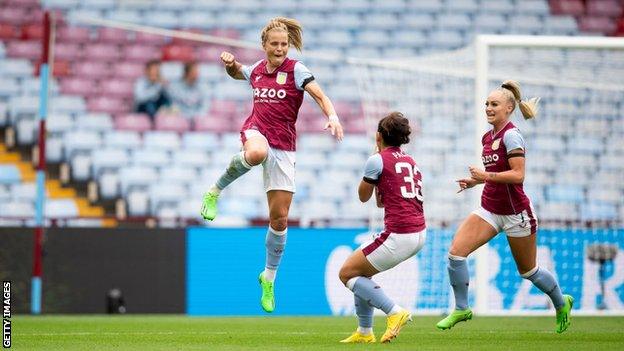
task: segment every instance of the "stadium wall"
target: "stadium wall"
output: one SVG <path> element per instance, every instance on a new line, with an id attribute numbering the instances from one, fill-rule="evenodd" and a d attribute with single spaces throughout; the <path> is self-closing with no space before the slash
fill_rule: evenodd
<path id="1" fill-rule="evenodd" d="M 262 315 L 256 278 L 264 266 L 266 228 L 212 228 L 194 227 L 186 230 L 158 229 L 51 228 L 47 230 L 44 249 L 43 290 L 43 313 L 106 313 L 105 294 L 115 286 L 123 291 L 128 313 L 187 313 L 191 315 Z M 277 315 L 352 315 L 353 299 L 351 293 L 338 281 L 337 274 L 342 263 L 357 247 L 371 238 L 366 229 L 310 229 L 290 228 L 285 254 L 278 275 L 276 287 Z M 541 229 L 538 236 L 538 253 L 540 266 L 548 268 L 558 277 L 564 292 L 572 294 L 576 300 L 575 308 L 594 314 L 602 303 L 608 313 L 624 314 L 624 229 L 602 233 L 596 229 L 587 230 Z M 442 313 L 452 304 L 446 271 L 446 254 L 453 231 L 429 228 L 426 246 L 418 255 L 374 279 L 399 303 L 422 313 Z M 505 238 L 500 234 L 489 245 L 488 310 L 492 313 L 545 313 L 550 307 L 548 299 L 528 282 L 519 277 Z M 16 313 L 29 313 L 30 279 L 32 267 L 32 228 L 0 228 L 0 278 L 13 282 L 13 308 Z M 601 273 L 599 263 L 588 259 L 587 246 L 596 243 L 596 237 L 601 237 L 601 243 L 615 244 L 619 250 L 614 260 L 604 262 Z M 470 262 L 471 274 L 474 280 L 474 262 Z M 605 292 L 600 289 L 601 274 Z"/>
<path id="2" fill-rule="evenodd" d="M 115 287 L 122 291 L 128 313 L 185 313 L 185 271 L 186 243 L 184 230 L 164 229 L 116 229 L 94 228 L 51 228 L 46 231 L 43 264 L 43 313 L 106 313 L 106 293 Z M 30 279 L 32 267 L 33 228 L 0 228 L 0 277 L 4 280 L 12 280 L 14 313 L 28 313 L 30 309 Z"/>

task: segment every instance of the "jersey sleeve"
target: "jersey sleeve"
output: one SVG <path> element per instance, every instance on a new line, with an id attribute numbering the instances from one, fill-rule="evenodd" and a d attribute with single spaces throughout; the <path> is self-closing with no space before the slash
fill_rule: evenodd
<path id="1" fill-rule="evenodd" d="M 305 65 L 300 62 L 296 62 L 294 69 L 294 73 L 295 83 L 298 90 L 303 90 L 308 83 L 312 82 L 315 78 L 310 71 Z"/>
<path id="2" fill-rule="evenodd" d="M 380 154 L 378 153 L 369 157 L 367 161 L 366 161 L 363 178 L 364 181 L 371 184 L 377 184 L 379 180 L 379 176 L 381 175 L 383 167 L 383 162 Z"/>
<path id="3" fill-rule="evenodd" d="M 260 60 L 258 61 L 252 65 L 247 66 L 245 65 L 242 66 L 241 71 L 245 79 L 245 80 L 249 81 L 252 72 L 258 65 L 263 60 Z"/>
<path id="4" fill-rule="evenodd" d="M 506 132 L 503 138 L 503 141 L 507 149 L 507 153 L 515 149 L 521 149 L 524 151 L 526 148 L 525 142 L 523 138 L 518 129 L 511 129 Z"/>

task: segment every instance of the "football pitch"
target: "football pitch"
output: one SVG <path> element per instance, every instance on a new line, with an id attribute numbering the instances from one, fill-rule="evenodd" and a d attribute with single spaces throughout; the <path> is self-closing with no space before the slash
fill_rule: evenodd
<path id="1" fill-rule="evenodd" d="M 281 317 L 277 316 L 257 317 L 199 317 L 152 315 L 129 315 L 123 316 L 16 316 L 12 319 L 12 349 L 19 350 L 247 350 L 351 350 L 359 349 L 420 350 L 624 350 L 624 317 L 574 317 L 570 330 L 560 335 L 555 333 L 554 317 L 475 317 L 472 321 L 461 323 L 450 331 L 437 331 L 434 326 L 439 317 L 415 317 L 391 344 L 351 345 L 339 344 L 338 340 L 348 336 L 356 327 L 356 317 Z M 375 333 L 379 339 L 385 328 L 385 318 L 379 317 L 375 319 Z"/>

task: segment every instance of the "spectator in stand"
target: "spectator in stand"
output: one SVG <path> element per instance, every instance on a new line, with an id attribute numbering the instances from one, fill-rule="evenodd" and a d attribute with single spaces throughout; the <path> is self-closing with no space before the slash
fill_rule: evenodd
<path id="1" fill-rule="evenodd" d="M 199 66 L 196 61 L 186 62 L 184 66 L 184 74 L 181 79 L 172 83 L 170 88 L 170 92 L 172 100 L 173 108 L 179 111 L 181 115 L 187 118 L 191 118 L 202 115 L 206 112 L 206 106 L 205 91 L 199 81 Z"/>
<path id="2" fill-rule="evenodd" d="M 160 60 L 149 60 L 145 66 L 145 76 L 140 78 L 136 81 L 134 89 L 135 111 L 141 113 L 145 113 L 153 118 L 161 107 L 171 105 L 171 99 L 167 90 L 167 82 L 163 80 L 160 74 Z"/>

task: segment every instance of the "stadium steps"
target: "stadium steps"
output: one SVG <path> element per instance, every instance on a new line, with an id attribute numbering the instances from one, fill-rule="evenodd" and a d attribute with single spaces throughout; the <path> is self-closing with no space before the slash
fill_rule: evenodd
<path id="1" fill-rule="evenodd" d="M 54 199 L 71 199 L 75 202 L 80 217 L 104 217 L 106 214 L 104 207 L 91 205 L 87 197 L 79 196 L 77 190 L 72 187 L 64 187 L 59 179 L 46 179 L 46 190 L 49 198 Z M 19 152 L 13 151 L 8 151 L 7 147 L 4 143 L 0 142 L 0 164 L 12 164 L 19 170 L 21 181 L 25 183 L 35 182 L 36 178 L 36 173 L 32 164 L 28 161 L 23 160 L 22 156 Z M 102 226 L 117 226 L 117 220 L 110 218 L 104 218 L 102 221 Z"/>

